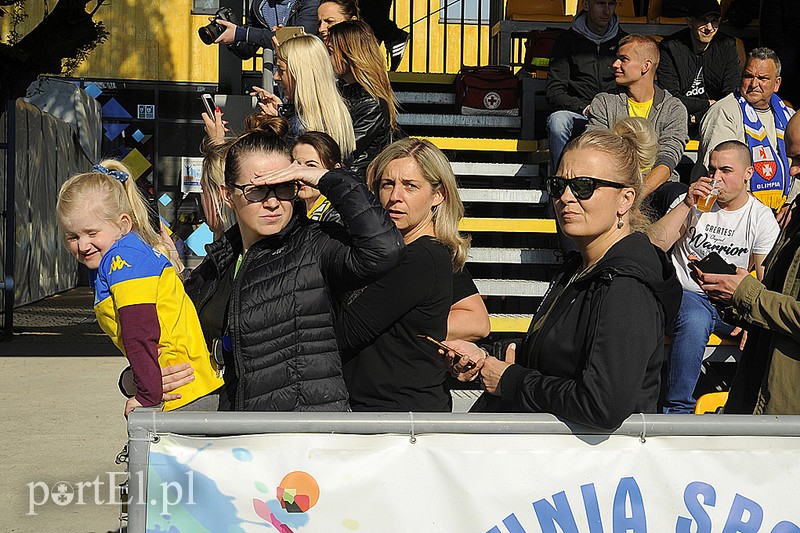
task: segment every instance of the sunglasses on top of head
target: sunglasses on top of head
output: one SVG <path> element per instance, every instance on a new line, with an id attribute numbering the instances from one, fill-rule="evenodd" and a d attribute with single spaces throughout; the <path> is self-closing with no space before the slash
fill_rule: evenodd
<path id="1" fill-rule="evenodd" d="M 545 187 L 551 199 L 557 199 L 561 197 L 568 186 L 577 200 L 587 200 L 591 198 L 596 188 L 603 187 L 624 188 L 628 186 L 620 183 L 593 177 L 580 176 L 569 179 L 559 176 L 550 176 L 545 179 Z"/>
<path id="2" fill-rule="evenodd" d="M 253 185 L 241 185 L 235 184 L 232 186 L 242 191 L 245 200 L 251 203 L 256 203 L 265 201 L 273 191 L 278 200 L 288 201 L 296 199 L 299 189 L 298 181 L 291 181 L 272 185 L 257 186 Z"/>

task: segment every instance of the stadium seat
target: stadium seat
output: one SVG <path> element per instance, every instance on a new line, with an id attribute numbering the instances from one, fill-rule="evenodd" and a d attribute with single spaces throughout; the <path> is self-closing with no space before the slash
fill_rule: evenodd
<path id="1" fill-rule="evenodd" d="M 582 10 L 583 0 L 565 0 L 565 14 L 573 16 L 577 14 Z"/>
<path id="2" fill-rule="evenodd" d="M 572 16 L 566 15 L 565 9 L 564 0 L 538 0 L 534 1 L 526 0 L 508 0 L 506 11 L 506 19 L 517 21 L 567 22 L 572 21 Z"/>
<path id="3" fill-rule="evenodd" d="M 635 11 L 634 0 L 618 0 L 616 7 L 616 12 L 621 23 L 628 23 L 645 24 L 649 21 L 646 16 L 636 16 Z"/>
<path id="4" fill-rule="evenodd" d="M 647 18 L 654 23 L 663 24 L 675 24 L 686 25 L 686 17 L 679 17 L 675 18 L 669 17 L 662 17 L 663 0 L 650 0 Z"/>
<path id="5" fill-rule="evenodd" d="M 740 70 L 741 72 L 744 68 L 747 57 L 746 47 L 742 39 L 738 37 L 735 37 L 737 52 L 739 60 L 740 66 Z"/>
<path id="6" fill-rule="evenodd" d="M 715 392 L 702 395 L 698 400 L 695 407 L 694 414 L 714 414 L 719 413 L 726 403 L 728 396 L 728 392 Z"/>

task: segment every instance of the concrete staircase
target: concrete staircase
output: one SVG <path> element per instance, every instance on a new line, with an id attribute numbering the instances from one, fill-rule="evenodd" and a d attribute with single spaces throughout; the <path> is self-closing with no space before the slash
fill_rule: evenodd
<path id="1" fill-rule="evenodd" d="M 466 208 L 466 215 L 460 226 L 461 230 L 472 235 L 472 245 L 467 266 L 489 309 L 494 338 L 519 334 L 527 330 L 531 317 L 547 288 L 550 278 L 562 260 L 555 237 L 556 223 L 547 213 L 548 194 L 543 190 L 540 164 L 548 159 L 546 153 L 535 140 L 520 140 L 521 117 L 461 115 L 455 105 L 454 75 L 393 75 L 393 84 L 402 109 L 397 121 L 408 134 L 430 140 L 448 156 L 459 182 L 461 198 Z"/>

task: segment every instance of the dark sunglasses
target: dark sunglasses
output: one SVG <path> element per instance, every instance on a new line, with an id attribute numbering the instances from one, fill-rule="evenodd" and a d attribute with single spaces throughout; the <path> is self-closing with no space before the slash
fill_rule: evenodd
<path id="1" fill-rule="evenodd" d="M 562 196 L 568 185 L 576 199 L 582 200 L 587 200 L 592 196 L 596 188 L 605 186 L 616 188 L 624 188 L 628 186 L 617 182 L 609 181 L 593 177 L 588 177 L 582 176 L 569 179 L 559 176 L 553 176 L 545 178 L 545 187 L 551 199 L 557 199 Z"/>
<path id="2" fill-rule="evenodd" d="M 278 200 L 288 201 L 296 199 L 300 187 L 296 181 L 291 181 L 272 185 L 257 186 L 251 185 L 240 185 L 234 184 L 233 187 L 242 191 L 244 198 L 249 202 L 254 203 L 263 202 L 268 198 L 270 194 L 274 192 L 275 196 Z"/>

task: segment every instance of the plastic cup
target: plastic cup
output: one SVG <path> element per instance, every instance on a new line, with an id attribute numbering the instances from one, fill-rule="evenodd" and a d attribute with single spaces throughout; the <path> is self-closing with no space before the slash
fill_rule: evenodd
<path id="1" fill-rule="evenodd" d="M 711 183 L 712 191 L 709 195 L 702 198 L 698 199 L 696 206 L 699 211 L 704 212 L 709 212 L 717 200 L 720 190 L 717 184 L 717 180 L 713 180 Z"/>
<path id="2" fill-rule="evenodd" d="M 719 192 L 716 188 L 712 193 L 698 200 L 696 206 L 699 211 L 704 212 L 709 212 L 717 200 Z"/>

